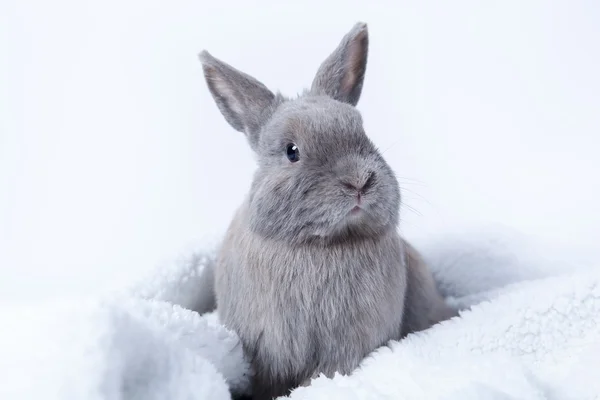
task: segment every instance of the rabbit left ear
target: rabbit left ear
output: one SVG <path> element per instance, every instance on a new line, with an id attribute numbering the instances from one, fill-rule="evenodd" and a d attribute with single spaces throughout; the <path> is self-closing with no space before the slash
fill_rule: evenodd
<path id="1" fill-rule="evenodd" d="M 252 146 L 258 141 L 258 133 L 271 115 L 276 103 L 276 96 L 263 84 L 254 78 L 236 69 L 213 56 L 205 50 L 200 53 L 199 57 L 202 64 L 205 79 L 212 96 L 225 119 L 233 128 L 246 134 Z"/>
<path id="2" fill-rule="evenodd" d="M 368 50 L 368 31 L 366 23 L 359 22 L 345 35 L 336 49 L 321 65 L 313 81 L 311 90 L 317 94 L 325 94 L 339 101 L 356 106 L 359 100 L 362 90 L 363 83 L 366 70 Z"/>

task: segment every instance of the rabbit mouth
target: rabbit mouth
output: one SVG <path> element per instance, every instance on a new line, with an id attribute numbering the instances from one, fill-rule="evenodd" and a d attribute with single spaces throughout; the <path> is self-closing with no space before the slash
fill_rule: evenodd
<path id="1" fill-rule="evenodd" d="M 360 224 L 369 222 L 369 213 L 364 204 L 355 204 L 347 213 L 343 220 L 345 224 L 349 223 L 352 225 L 359 223 Z"/>

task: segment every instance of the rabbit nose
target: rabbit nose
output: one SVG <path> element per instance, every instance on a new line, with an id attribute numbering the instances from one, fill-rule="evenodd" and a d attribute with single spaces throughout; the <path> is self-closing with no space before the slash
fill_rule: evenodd
<path id="1" fill-rule="evenodd" d="M 365 176 L 361 178 L 363 179 L 358 179 L 354 181 L 343 181 L 342 184 L 345 187 L 350 190 L 355 190 L 360 193 L 358 194 L 363 193 L 371 187 L 372 187 L 375 179 L 375 175 L 374 172 L 370 172 Z"/>

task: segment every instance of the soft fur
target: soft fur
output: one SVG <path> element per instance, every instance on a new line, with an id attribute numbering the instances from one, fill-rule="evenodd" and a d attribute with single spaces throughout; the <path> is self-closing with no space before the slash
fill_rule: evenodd
<path id="1" fill-rule="evenodd" d="M 253 398 L 266 399 L 285 394 L 319 374 L 350 373 L 368 353 L 392 339 L 399 339 L 409 332 L 424 329 L 455 314 L 438 293 L 431 275 L 415 250 L 398 235 L 400 191 L 395 175 L 364 131 L 361 115 L 355 107 L 360 97 L 367 63 L 368 33 L 366 24 L 358 23 L 342 40 L 338 47 L 321 65 L 309 90 L 294 100 L 275 94 L 255 79 L 204 52 L 200 56 L 208 87 L 224 117 L 233 128 L 244 133 L 258 157 L 258 165 L 250 192 L 239 209 L 227 232 L 214 271 L 217 308 L 223 323 L 238 334 L 253 368 Z M 299 160 L 291 163 L 286 154 L 287 145 L 293 143 L 299 148 Z"/>

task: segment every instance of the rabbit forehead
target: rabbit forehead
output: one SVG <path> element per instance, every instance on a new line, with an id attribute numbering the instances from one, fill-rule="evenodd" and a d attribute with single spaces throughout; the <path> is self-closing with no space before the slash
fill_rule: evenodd
<path id="1" fill-rule="evenodd" d="M 274 114 L 266 130 L 264 139 L 267 146 L 281 138 L 301 142 L 304 146 L 317 147 L 321 148 L 330 144 L 339 146 L 344 145 L 354 147 L 363 143 L 368 145 L 369 141 L 363 129 L 362 117 L 357 109 L 350 105 L 335 100 L 325 96 L 306 96 L 284 102 Z"/>

